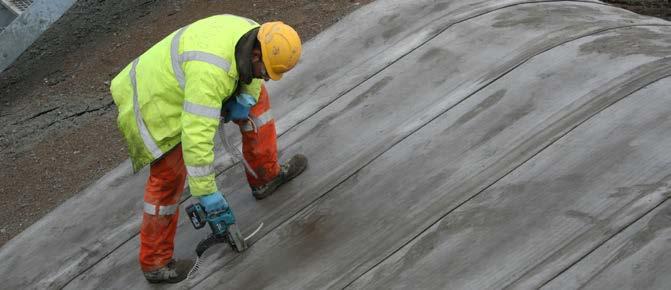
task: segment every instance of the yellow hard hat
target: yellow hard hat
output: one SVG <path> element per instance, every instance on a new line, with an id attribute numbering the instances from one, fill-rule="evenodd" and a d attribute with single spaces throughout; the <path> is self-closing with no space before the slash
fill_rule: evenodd
<path id="1" fill-rule="evenodd" d="M 273 80 L 277 80 L 281 79 L 283 74 L 293 68 L 299 60 L 301 53 L 301 41 L 299 35 L 291 26 L 287 25 L 279 21 L 274 22 L 268 22 L 261 25 L 257 37 L 261 47 L 262 57 L 268 76 Z"/>

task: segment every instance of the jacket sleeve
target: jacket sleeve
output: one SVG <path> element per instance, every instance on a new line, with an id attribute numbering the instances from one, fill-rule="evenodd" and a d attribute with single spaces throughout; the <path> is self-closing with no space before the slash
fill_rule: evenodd
<path id="1" fill-rule="evenodd" d="M 188 180 L 192 196 L 200 196 L 209 194 L 218 190 L 215 182 L 214 161 L 214 138 L 219 125 L 222 102 L 232 94 L 235 87 L 235 80 L 224 70 L 218 67 L 204 62 L 193 61 L 185 63 L 184 70 L 186 80 L 184 90 L 185 95 L 183 112 L 181 117 L 182 129 L 181 136 L 184 161 L 189 176 Z"/>
<path id="2" fill-rule="evenodd" d="M 261 86 L 263 82 L 263 80 L 254 78 L 250 83 L 251 84 L 245 84 L 241 85 L 240 94 L 247 94 L 253 97 L 257 103 L 259 98 L 261 90 Z"/>

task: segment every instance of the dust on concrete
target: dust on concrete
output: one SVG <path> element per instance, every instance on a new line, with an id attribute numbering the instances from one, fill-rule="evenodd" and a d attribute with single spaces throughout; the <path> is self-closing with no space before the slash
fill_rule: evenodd
<path id="1" fill-rule="evenodd" d="M 618 33 L 606 34 L 597 38 L 590 42 L 581 45 L 579 49 L 581 55 L 590 53 L 607 54 L 612 58 L 628 56 L 629 55 L 638 54 L 656 57 L 665 57 L 671 55 L 671 37 L 660 37 L 660 32 L 666 32 L 668 36 L 671 28 L 667 27 L 627 27 L 618 29 Z"/>
<path id="2" fill-rule="evenodd" d="M 127 158 L 125 144 L 116 127 L 116 109 L 108 92 L 109 82 L 126 64 L 171 32 L 200 18 L 223 13 L 242 15 L 260 21 L 281 20 L 295 27 L 306 41 L 347 14 L 373 0 L 329 0 L 321 1 L 299 0 L 241 0 L 219 1 L 191 0 L 80 0 L 40 38 L 9 68 L 0 74 L 0 125 L 0 183 L 0 246 L 57 206 L 83 189 Z"/>
<path id="3" fill-rule="evenodd" d="M 598 15 L 602 12 L 592 4 L 568 4 L 564 2 L 555 3 L 551 3 L 530 3 L 530 5 L 521 5 L 515 9 L 509 10 L 503 10 L 500 14 L 495 17 L 492 27 L 500 28 L 504 27 L 523 26 L 533 28 L 542 28 L 552 22 L 570 23 L 574 20 L 585 19 L 586 15 Z"/>
<path id="4" fill-rule="evenodd" d="M 348 13 L 373 0 L 325 0 L 321 1 L 299 0 L 241 0 L 219 1 L 191 0 L 78 0 L 75 5 L 18 59 L 13 66 L 0 74 L 0 167 L 3 171 L 0 175 L 0 246 L 21 231 L 127 158 L 126 147 L 115 125 L 116 111 L 108 91 L 110 79 L 135 57 L 175 29 L 209 15 L 225 13 L 243 15 L 261 22 L 280 19 L 297 28 L 303 39 L 307 40 Z M 653 1 L 613 0 L 608 2 L 639 12 L 671 20 L 671 4 L 667 1 Z M 446 8 L 449 3 L 440 3 L 439 11 Z"/>

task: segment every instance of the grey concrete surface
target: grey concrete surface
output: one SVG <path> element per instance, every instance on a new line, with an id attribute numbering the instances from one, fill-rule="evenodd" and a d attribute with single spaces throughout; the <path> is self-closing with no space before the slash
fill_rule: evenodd
<path id="1" fill-rule="evenodd" d="M 211 249 L 198 277 L 171 288 L 297 289 L 302 288 L 501 288 L 505 286 L 529 288 L 556 283 L 560 289 L 585 284 L 585 277 L 571 277 L 570 267 L 601 267 L 583 258 L 653 210 L 668 197 L 668 167 L 664 143 L 668 145 L 668 102 L 663 98 L 671 71 L 671 23 L 641 16 L 592 1 L 421 1 L 379 0 L 355 12 L 307 43 L 301 64 L 281 82 L 268 84 L 277 122 L 282 160 L 301 151 L 311 160 L 307 171 L 269 198 L 258 203 L 250 195 L 241 170 L 226 154 L 218 153 L 218 182 L 232 205 L 244 233 L 264 221 L 265 227 L 252 239 L 253 247 L 241 255 L 222 247 Z M 137 266 L 138 230 L 142 187 L 147 173 L 131 176 L 125 166 L 0 248 L 0 274 L 10 287 L 86 289 L 150 289 Z M 176 258 L 192 258 L 195 245 L 208 232 L 195 230 L 183 219 L 178 227 Z M 36 253 L 35 257 L 55 257 L 39 263 L 37 258 L 23 258 L 15 253 Z M 665 250 L 664 244 L 649 249 L 650 255 Z M 620 245 L 636 233 L 617 236 Z"/>
<path id="2" fill-rule="evenodd" d="M 599 111 L 602 97 L 614 102 L 619 95 L 607 89 L 608 94 L 591 94 L 594 84 L 586 83 L 588 92 L 572 94 L 570 89 L 551 91 L 541 82 L 520 82 L 501 80 L 501 86 L 511 89 L 514 83 L 541 86 L 508 92 L 491 84 L 486 91 L 476 94 L 449 110 L 378 157 L 331 191 L 319 201 L 302 211 L 259 241 L 242 259 L 237 259 L 218 269 L 197 286 L 210 289 L 222 284 L 237 289 L 277 288 L 286 289 L 342 288 L 369 270 L 441 217 L 520 165 L 571 128 Z M 385 289 L 395 285 L 402 289 L 446 288 L 446 284 L 457 289 L 471 288 L 454 283 L 446 268 L 434 268 L 419 270 L 421 278 L 413 280 L 403 278 L 398 280 L 409 284 L 389 283 L 378 288 Z M 455 276 L 470 274 L 471 281 L 478 281 L 488 276 L 479 271 L 462 271 L 455 269 Z M 669 60 L 663 63 L 652 63 L 644 69 L 656 72 L 661 64 L 667 67 L 660 72 L 669 74 Z M 485 259 L 481 262 L 495 267 L 521 258 L 511 255 L 508 259 L 494 264 Z M 536 77 L 535 73 L 525 74 L 521 66 L 513 71 L 524 80 Z M 472 289 L 501 288 L 506 284 L 476 285 Z M 609 88 L 622 85 L 627 78 L 605 83 Z M 466 251 L 460 248 L 453 257 L 458 260 Z M 428 250 L 436 249 L 430 245 L 423 244 L 418 248 Z M 624 69 L 611 71 L 615 75 L 628 73 Z M 494 211 L 490 219 L 505 218 Z M 393 263 L 394 267 L 410 270 L 413 268 Z M 634 83 L 634 91 L 647 83 Z M 522 239 L 527 236 L 518 231 L 514 231 Z M 476 240 L 464 238 L 466 245 Z M 584 79 L 577 75 L 578 83 L 584 83 Z M 380 89 L 379 94 L 385 96 L 386 89 Z M 436 271 L 434 276 L 425 277 L 431 271 Z M 416 258 L 419 253 L 413 252 L 410 259 Z M 641 72 L 637 71 L 629 77 L 639 76 Z M 496 249 L 497 243 L 491 243 L 492 248 Z M 441 258 L 429 253 L 428 257 Z M 439 259 L 438 266 L 446 259 Z M 600 79 L 608 79 L 603 74 Z M 536 88 L 536 93 L 528 91 Z"/>
<path id="3" fill-rule="evenodd" d="M 60 18 L 74 3 L 77 0 L 35 0 L 29 8 L 16 18 L 0 32 L 0 72 L 5 70 L 54 22 Z"/>
<path id="4" fill-rule="evenodd" d="M 668 100 L 664 92 L 669 80 L 657 83 L 653 79 L 640 82 L 634 80 L 642 75 L 639 69 L 611 68 L 610 74 L 634 77 L 630 81 L 618 77 L 601 85 L 593 81 L 607 79 L 602 73 L 609 65 L 599 66 L 591 72 L 587 67 L 598 63 L 579 58 L 569 64 L 587 73 L 569 77 L 554 74 L 544 79 L 542 87 L 529 87 L 530 81 L 517 88 L 509 88 L 495 106 L 483 108 L 483 104 L 493 103 L 485 96 L 494 96 L 502 90 L 496 83 L 486 89 L 481 99 L 468 99 L 480 113 L 465 124 L 463 130 L 484 127 L 479 119 L 488 119 L 496 127 L 494 119 L 516 118 L 515 122 L 496 134 L 492 143 L 506 145 L 494 139 L 510 139 L 509 131 L 526 131 L 525 127 L 531 127 L 530 135 L 543 141 L 549 126 L 564 121 L 550 117 L 540 122 L 531 122 L 531 117 L 545 110 L 550 115 L 566 117 L 562 110 L 585 110 L 585 116 L 572 125 L 579 125 L 565 136 L 553 136 L 543 143 L 554 143 L 540 151 L 525 151 L 520 154 L 526 162 L 501 179 L 471 191 L 466 202 L 455 208 L 461 200 L 447 202 L 454 207 L 445 210 L 447 215 L 353 284 L 353 289 L 439 289 L 446 285 L 458 289 L 536 289 L 626 226 L 664 201 L 671 190 L 667 184 L 671 170 L 671 158 L 663 155 L 665 140 L 671 138 L 665 131 L 670 127 Z M 547 65 L 562 51 L 552 51 L 516 70 L 515 78 L 540 77 L 547 73 L 562 71 Z M 451 188 L 457 183 L 447 180 L 445 188 L 436 188 L 448 199 L 459 193 L 459 188 Z M 607 97 L 613 103 L 603 111 L 593 106 L 599 97 Z M 507 106 L 525 115 L 518 120 L 515 115 L 498 114 L 497 109 Z M 550 90 L 554 86 L 564 85 L 581 90 L 560 98 L 566 90 Z M 667 65 L 665 74 L 669 76 L 669 61 L 644 64 L 645 69 L 655 70 L 658 65 Z M 654 85 L 617 102 L 611 99 L 626 96 L 652 81 Z M 495 156 L 505 148 L 484 144 L 488 150 L 498 152 L 493 157 L 499 162 L 508 160 Z M 472 147 L 464 150 L 468 155 L 482 153 Z M 501 79 L 501 84 L 511 84 L 515 79 Z M 612 64 L 607 57 L 602 57 L 602 64 Z M 576 49 L 591 42 L 576 43 Z M 632 88 L 620 87 L 626 83 L 634 84 Z M 605 90 L 590 90 L 589 86 Z M 465 160 L 475 160 L 469 155 Z M 479 131 L 472 134 L 483 136 Z"/>
<path id="5" fill-rule="evenodd" d="M 671 237 L 670 227 L 671 221 L 671 203 L 667 198 L 665 202 L 595 250 L 561 275 L 549 282 L 543 289 L 565 289 L 569 288 L 600 289 L 666 289 L 671 283 L 669 273 L 671 269 L 669 245 Z M 637 188 L 645 190 L 644 185 Z M 668 183 L 662 185 L 668 187 Z"/>

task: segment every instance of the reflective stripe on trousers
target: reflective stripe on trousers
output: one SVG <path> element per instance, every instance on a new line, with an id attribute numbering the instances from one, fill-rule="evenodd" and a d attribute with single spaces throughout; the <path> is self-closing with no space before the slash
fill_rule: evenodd
<path id="1" fill-rule="evenodd" d="M 268 111 L 264 112 L 264 113 L 257 117 L 253 116 L 250 115 L 250 117 L 251 121 L 247 121 L 247 122 L 241 125 L 240 124 L 242 132 L 249 132 L 257 130 L 270 122 L 273 118 L 272 112 L 269 108 Z"/>
<path id="2" fill-rule="evenodd" d="M 150 174 L 145 188 L 144 203 L 144 211 L 140 234 L 140 240 L 141 244 L 139 258 L 142 271 L 151 271 L 159 268 L 167 264 L 173 256 L 174 240 L 179 214 L 179 201 L 184 188 L 186 177 L 186 170 L 182 156 L 182 149 L 180 144 L 150 165 Z"/>
<path id="3" fill-rule="evenodd" d="M 146 202 L 144 202 L 144 212 L 150 215 L 170 215 L 175 214 L 178 207 L 178 205 L 176 204 L 165 206 L 161 205 L 157 205 Z"/>

